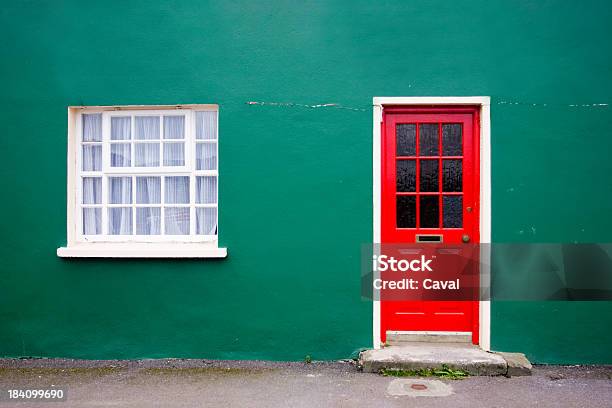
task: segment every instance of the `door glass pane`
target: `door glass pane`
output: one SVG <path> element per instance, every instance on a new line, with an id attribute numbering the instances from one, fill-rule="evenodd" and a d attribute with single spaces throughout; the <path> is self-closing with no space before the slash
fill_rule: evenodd
<path id="1" fill-rule="evenodd" d="M 420 191 L 425 192 L 439 192 L 439 160 L 420 160 Z"/>
<path id="2" fill-rule="evenodd" d="M 397 160 L 396 169 L 396 191 L 401 192 L 416 192 L 416 160 Z"/>
<path id="3" fill-rule="evenodd" d="M 412 156 L 416 155 L 416 124 L 397 124 L 396 127 L 396 156 Z"/>
<path id="4" fill-rule="evenodd" d="M 396 196 L 396 223 L 398 228 L 416 228 L 416 196 Z"/>
<path id="5" fill-rule="evenodd" d="M 419 124 L 419 156 L 435 156 L 439 154 L 438 124 Z"/>
<path id="6" fill-rule="evenodd" d="M 462 228 L 462 196 L 458 195 L 454 195 L 452 196 L 443 196 L 443 224 L 444 228 Z"/>
<path id="7" fill-rule="evenodd" d="M 442 124 L 442 147 L 444 156 L 458 156 L 462 155 L 462 124 Z"/>
<path id="8" fill-rule="evenodd" d="M 462 192 L 462 160 L 450 160 L 443 160 L 443 191 L 448 192 Z"/>
<path id="9" fill-rule="evenodd" d="M 421 195 L 420 198 L 420 213 L 419 228 L 439 228 L 439 195 Z"/>

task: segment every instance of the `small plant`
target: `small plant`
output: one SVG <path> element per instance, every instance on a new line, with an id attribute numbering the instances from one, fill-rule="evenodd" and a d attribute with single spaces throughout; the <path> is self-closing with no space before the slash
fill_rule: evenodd
<path id="1" fill-rule="evenodd" d="M 436 377 L 455 380 L 456 379 L 462 379 L 468 376 L 468 375 L 465 371 L 453 369 L 444 364 L 441 368 L 435 369 L 428 368 L 411 370 L 393 369 L 383 369 L 379 372 L 384 376 L 403 377 Z"/>
<path id="2" fill-rule="evenodd" d="M 307 365 L 308 364 L 312 363 L 312 357 L 310 355 L 306 355 L 304 359 L 304 361 Z"/>

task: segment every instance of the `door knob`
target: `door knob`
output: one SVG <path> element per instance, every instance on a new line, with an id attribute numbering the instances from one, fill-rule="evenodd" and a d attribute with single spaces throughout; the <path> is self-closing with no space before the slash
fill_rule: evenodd
<path id="1" fill-rule="evenodd" d="M 465 243 L 467 243 L 471 240 L 470 239 L 469 235 L 465 234 L 462 237 L 462 241 Z"/>

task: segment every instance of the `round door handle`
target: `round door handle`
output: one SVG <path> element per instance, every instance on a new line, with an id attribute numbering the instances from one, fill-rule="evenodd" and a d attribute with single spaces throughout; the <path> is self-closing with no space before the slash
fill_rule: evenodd
<path id="1" fill-rule="evenodd" d="M 463 243 L 467 243 L 471 240 L 470 239 L 469 235 L 465 234 L 462 237 L 462 238 Z"/>

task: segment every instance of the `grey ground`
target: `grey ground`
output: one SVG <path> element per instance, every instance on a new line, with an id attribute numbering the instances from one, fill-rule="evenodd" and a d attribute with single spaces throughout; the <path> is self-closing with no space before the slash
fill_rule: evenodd
<path id="1" fill-rule="evenodd" d="M 245 361 L 169 360 L 99 361 L 30 359 L 26 360 L 0 359 L 0 392 L 5 393 L 8 388 L 62 388 L 67 390 L 67 401 L 50 403 L 36 402 L 17 403 L 1 398 L 0 407 L 40 406 L 61 407 L 208 407 L 242 406 L 249 407 L 424 407 L 556 407 L 612 407 L 612 367 L 594 366 L 536 366 L 531 377 L 472 377 L 462 380 L 442 380 L 442 384 L 431 378 L 415 380 L 451 394 L 442 397 L 396 395 L 404 389 L 404 380 L 360 372 L 353 362 L 317 363 L 288 363 Z"/>

